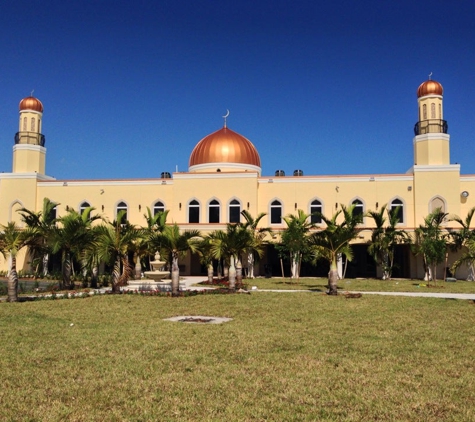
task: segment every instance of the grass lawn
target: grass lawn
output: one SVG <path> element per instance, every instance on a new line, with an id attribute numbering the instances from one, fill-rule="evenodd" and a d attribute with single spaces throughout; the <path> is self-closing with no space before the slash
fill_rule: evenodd
<path id="1" fill-rule="evenodd" d="M 473 362 L 475 347 L 475 305 L 470 301 L 417 298 L 364 296 L 360 299 L 348 299 L 316 293 L 261 293 L 248 295 L 215 295 L 178 298 L 125 295 L 17 303 L 0 303 L 0 356 L 2 387 L 0 391 L 0 421 L 254 421 L 464 421 L 475 420 L 475 372 Z M 218 325 L 176 323 L 162 320 L 177 315 L 229 316 L 233 321 Z"/>
<path id="2" fill-rule="evenodd" d="M 342 291 L 379 291 L 412 292 L 435 292 L 458 293 L 475 293 L 475 282 L 459 280 L 455 282 L 445 282 L 438 279 L 436 287 L 432 281 L 430 287 L 427 287 L 427 283 L 421 280 L 400 279 L 394 280 L 368 279 L 344 279 L 338 281 L 338 288 Z M 324 292 L 328 290 L 326 286 L 328 282 L 326 278 L 300 278 L 298 283 L 288 278 L 276 278 L 267 279 L 263 278 L 257 278 L 253 280 L 245 280 L 247 287 L 256 286 L 260 289 L 276 289 L 280 290 L 307 289 L 315 290 Z"/>

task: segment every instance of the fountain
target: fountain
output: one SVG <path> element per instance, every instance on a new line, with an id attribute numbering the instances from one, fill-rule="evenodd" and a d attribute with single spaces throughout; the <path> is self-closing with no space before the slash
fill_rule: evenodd
<path id="1" fill-rule="evenodd" d="M 154 257 L 154 260 L 150 262 L 152 269 L 151 271 L 145 271 L 144 274 L 145 278 L 137 280 L 130 280 L 128 285 L 123 289 L 127 290 L 131 290 L 150 291 L 154 290 L 167 291 L 171 291 L 171 279 L 164 280 L 171 273 L 168 271 L 164 271 L 163 268 L 166 262 L 161 260 L 160 254 L 157 252 Z"/>
<path id="2" fill-rule="evenodd" d="M 159 252 L 157 252 L 154 257 L 154 261 L 150 262 L 152 269 L 153 270 L 144 272 L 144 275 L 146 279 L 150 279 L 154 281 L 155 282 L 161 282 L 166 276 L 170 274 L 169 271 L 163 271 L 163 268 L 166 263 L 167 262 L 159 260 L 161 259 Z"/>

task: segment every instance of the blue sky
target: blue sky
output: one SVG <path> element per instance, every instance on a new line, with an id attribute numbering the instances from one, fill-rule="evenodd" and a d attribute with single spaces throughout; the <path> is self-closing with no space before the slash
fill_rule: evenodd
<path id="1" fill-rule="evenodd" d="M 291 174 L 294 169 L 302 169 L 306 175 L 404 173 L 413 163 L 413 127 L 417 119 L 416 89 L 430 74 L 444 86 L 444 114 L 451 137 L 451 161 L 462 164 L 462 174 L 475 174 L 475 24 L 475 2 L 468 0 L 423 2 L 418 0 L 312 1 L 190 1 L 18 1 L 2 4 L 0 18 L 0 171 L 11 171 L 13 137 L 18 128 L 18 102 L 32 91 L 44 103 L 43 132 L 46 136 L 47 174 L 59 179 L 158 178 L 162 171 L 187 171 L 190 152 L 200 139 L 223 126 L 223 116 L 229 108 L 228 127 L 249 138 L 259 150 L 264 176 L 280 168 Z"/>

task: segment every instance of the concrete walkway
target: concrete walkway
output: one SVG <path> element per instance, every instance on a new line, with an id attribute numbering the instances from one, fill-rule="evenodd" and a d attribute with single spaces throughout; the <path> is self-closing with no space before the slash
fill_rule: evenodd
<path id="1" fill-rule="evenodd" d="M 416 297 L 435 298 L 450 299 L 475 300 L 475 294 L 453 293 L 426 292 L 422 293 L 418 292 L 380 292 L 360 291 L 364 295 L 376 295 L 399 296 Z M 180 283 L 184 283 L 186 287 L 185 288 L 189 290 L 198 290 L 209 289 L 209 287 L 193 286 L 193 285 L 205 280 L 206 280 L 206 277 L 200 276 L 185 276 L 180 278 Z M 251 292 L 267 292 L 290 293 L 301 293 L 305 292 L 318 293 L 324 293 L 324 292 L 313 290 L 294 290 L 272 289 L 256 289 Z M 356 291 L 349 291 L 349 293 L 356 293 Z"/>

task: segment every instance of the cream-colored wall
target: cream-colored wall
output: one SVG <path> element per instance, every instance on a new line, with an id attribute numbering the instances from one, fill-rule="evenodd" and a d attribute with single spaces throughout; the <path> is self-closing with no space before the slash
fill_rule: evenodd
<path id="1" fill-rule="evenodd" d="M 95 213 L 99 214 L 110 221 L 116 219 L 116 208 L 119 202 L 125 202 L 128 207 L 128 219 L 135 225 L 146 225 L 144 215 L 148 206 L 153 212 L 153 206 L 158 200 L 164 204 L 166 209 L 170 209 L 169 221 L 173 221 L 173 188 L 171 179 L 153 179 L 155 180 L 105 181 L 62 181 L 40 182 L 38 186 L 38 194 L 37 207 L 41 209 L 44 196 L 60 204 L 57 211 L 58 216 L 64 215 L 66 205 L 78 211 L 81 204 L 87 202 L 96 209 Z"/>
<path id="2" fill-rule="evenodd" d="M 36 189 L 37 180 L 36 175 L 23 175 L 23 177 L 13 178 L 7 176 L 11 176 L 11 174 L 2 174 L 0 177 L 0 224 L 6 224 L 11 221 L 19 222 L 18 216 L 14 211 L 19 208 L 18 204 L 25 208 L 32 210 L 37 209 L 36 197 L 37 187 Z"/>
<path id="3" fill-rule="evenodd" d="M 272 226 L 270 222 L 270 203 L 277 198 L 283 204 L 282 215 L 294 214 L 300 209 L 309 214 L 311 201 L 317 199 L 322 203 L 324 215 L 330 218 L 339 208 L 339 204 L 350 205 L 356 198 L 363 202 L 365 211 L 377 211 L 384 205 L 397 198 L 404 202 L 404 222 L 400 226 L 410 232 L 421 223 L 431 210 L 430 201 L 437 196 L 445 200 L 446 212 L 464 217 L 475 204 L 475 176 L 460 176 L 460 166 L 450 164 L 450 135 L 439 133 L 430 133 L 414 137 L 414 174 L 389 175 L 262 177 L 258 168 L 229 164 L 215 165 L 196 167 L 196 171 L 188 173 L 174 173 L 172 179 L 114 180 L 62 180 L 44 180 L 46 149 L 36 145 L 21 143 L 14 146 L 13 161 L 13 173 L 0 175 L 0 223 L 5 224 L 9 221 L 20 221 L 16 211 L 20 206 L 35 211 L 41 210 L 45 197 L 59 203 L 58 216 L 64 215 L 66 206 L 79 210 L 81 203 L 87 202 L 96 208 L 96 212 L 111 221 L 115 219 L 117 204 L 122 201 L 128 205 L 128 220 L 135 225 L 145 225 L 144 215 L 147 207 L 153 208 L 154 203 L 160 200 L 169 211 L 168 222 L 179 224 L 182 229 L 196 228 L 204 233 L 217 229 L 223 229 L 229 220 L 228 207 L 231 199 L 240 200 L 241 209 L 248 210 L 253 217 L 261 213 L 268 214 L 261 222 L 262 226 L 271 226 L 277 233 L 285 227 L 285 223 Z M 443 119 L 442 96 L 430 95 L 418 99 L 419 121 L 424 120 L 422 109 L 424 103 L 427 108 L 427 119 Z M 20 111 L 19 132 L 23 132 L 23 117 L 27 117 L 26 132 L 31 131 L 31 118 L 35 118 L 36 123 L 35 132 L 41 133 L 42 114 L 34 111 Z M 220 202 L 220 224 L 208 224 L 208 204 L 213 198 Z M 188 204 L 194 198 L 200 203 L 200 224 L 188 224 Z M 361 236 L 356 242 L 368 243 L 373 225 L 372 218 L 364 217 Z M 411 274 L 421 276 L 421 263 L 418 259 L 411 259 Z M 189 269 L 192 265 L 192 260 L 189 256 L 184 264 Z M 431 103 L 435 103 L 435 117 L 431 117 Z M 463 190 L 470 193 L 466 199 L 459 196 Z M 448 222 L 446 226 L 456 228 L 456 224 Z M 24 142 L 31 142 L 30 138 L 24 138 Z"/>
<path id="4" fill-rule="evenodd" d="M 35 172 L 39 174 L 45 174 L 45 166 L 46 148 L 37 145 L 21 144 L 16 144 L 13 149 L 13 162 L 12 169 L 13 173 L 31 173 Z"/>
<path id="5" fill-rule="evenodd" d="M 425 96 L 418 99 L 419 113 L 419 121 L 425 120 L 438 119 L 443 120 L 443 100 L 442 96 L 434 95 L 428 95 L 430 96 Z M 431 105 L 433 102 L 435 105 L 435 117 L 431 117 Z M 423 107 L 425 104 L 428 115 L 424 118 L 423 113 Z M 440 107 L 440 112 L 438 111 Z"/>
<path id="6" fill-rule="evenodd" d="M 405 220 L 403 226 L 413 226 L 414 222 L 411 211 L 413 204 L 412 175 L 376 176 L 367 175 L 363 176 L 319 177 L 308 176 L 302 177 L 283 177 L 259 178 L 259 207 L 258 212 L 264 212 L 268 214 L 265 220 L 265 224 L 271 226 L 270 219 L 270 203 L 277 198 L 283 205 L 283 216 L 296 213 L 298 209 L 302 209 L 305 213 L 310 213 L 310 203 L 317 198 L 322 204 L 324 215 L 329 218 L 340 208 L 340 203 L 348 206 L 356 199 L 362 200 L 364 207 L 364 211 L 377 211 L 385 204 L 389 205 L 392 200 L 398 198 L 403 201 L 405 208 L 404 212 Z M 372 227 L 373 223 L 371 218 L 365 216 L 364 227 Z M 271 225 L 275 228 L 285 227 L 285 222 L 280 225 Z"/>
<path id="7" fill-rule="evenodd" d="M 450 152 L 449 135 L 441 134 L 432 134 L 417 135 L 414 139 L 414 163 L 417 165 L 446 165 L 450 164 Z"/>
<path id="8" fill-rule="evenodd" d="M 208 224 L 208 214 L 207 210 L 209 202 L 214 199 L 219 200 L 221 207 L 220 221 L 224 224 L 229 221 L 228 208 L 229 202 L 233 199 L 240 201 L 242 210 L 248 210 L 253 216 L 257 215 L 258 206 L 257 185 L 257 173 L 245 173 L 174 173 L 174 202 L 173 214 L 176 222 L 180 224 L 186 224 L 188 221 L 188 203 L 195 198 L 200 204 L 200 224 L 207 224 L 206 230 L 211 230 L 219 228 L 212 224 Z"/>
<path id="9" fill-rule="evenodd" d="M 25 110 L 20 112 L 18 132 L 32 132 L 41 133 L 42 127 L 42 113 L 32 110 Z M 35 122 L 34 129 L 33 131 L 31 125 L 32 123 L 32 118 Z M 24 120 L 26 117 L 26 129 L 24 126 Z"/>
<path id="10" fill-rule="evenodd" d="M 459 215 L 463 220 L 471 208 L 475 207 L 475 175 L 465 175 L 460 177 L 460 194 L 464 191 L 468 192 L 469 196 L 465 198 L 461 196 L 460 199 L 460 213 Z M 472 222 L 474 229 L 475 227 L 475 218 Z"/>
<path id="11" fill-rule="evenodd" d="M 431 212 L 430 205 L 431 200 L 436 197 L 441 197 L 446 204 L 446 212 L 450 214 L 460 214 L 461 207 L 460 192 L 461 194 L 460 179 L 460 169 L 459 165 L 452 165 L 450 166 L 441 166 L 439 170 L 434 166 L 414 166 L 414 197 L 415 201 L 414 206 L 414 218 L 417 225 L 422 224 L 425 217 Z"/>

